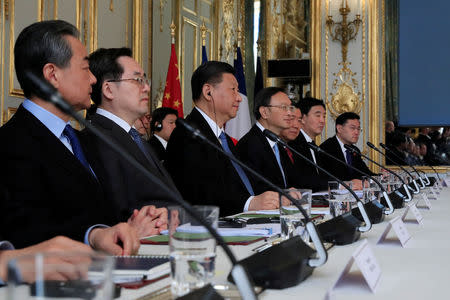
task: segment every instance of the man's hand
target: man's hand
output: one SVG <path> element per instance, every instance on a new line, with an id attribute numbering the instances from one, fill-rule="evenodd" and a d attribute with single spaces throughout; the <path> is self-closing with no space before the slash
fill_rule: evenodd
<path id="1" fill-rule="evenodd" d="M 362 187 L 362 180 L 358 179 L 354 179 L 350 182 L 352 182 L 352 189 L 355 190 L 360 190 L 364 189 Z"/>
<path id="2" fill-rule="evenodd" d="M 112 227 L 106 228 L 95 228 L 90 232 L 89 239 L 89 243 L 95 250 L 104 251 L 110 254 L 115 255 L 132 255 L 137 254 L 140 246 L 140 242 L 135 229 L 126 223 L 120 223 Z"/>
<path id="3" fill-rule="evenodd" d="M 128 224 L 136 230 L 138 237 L 142 238 L 143 237 L 158 234 L 162 231 L 167 229 L 167 222 L 168 214 L 166 208 L 157 208 L 151 205 L 142 207 L 141 210 L 134 210 L 133 214 L 128 220 Z"/>
<path id="4" fill-rule="evenodd" d="M 6 281 L 6 271 L 7 263 L 9 260 L 20 256 L 31 255 L 38 253 L 50 253 L 55 252 L 60 254 L 70 252 L 68 256 L 64 257 L 58 256 L 56 255 L 52 257 L 51 255 L 45 258 L 44 264 L 48 264 L 61 265 L 62 267 L 58 270 L 54 268 L 45 270 L 44 275 L 44 279 L 51 280 L 59 280 L 76 279 L 83 275 L 80 273 L 81 265 L 88 265 L 90 261 L 89 255 L 94 253 L 93 251 L 89 246 L 62 236 L 59 236 L 43 242 L 29 247 L 17 250 L 10 250 L 0 251 L 0 278 Z M 18 267 L 21 271 L 22 280 L 29 283 L 34 281 L 36 276 L 32 265 L 34 262 L 34 258 L 30 256 L 29 260 L 23 260 L 21 265 L 19 262 Z M 28 264 L 31 268 L 27 267 L 23 264 Z M 74 252 L 73 256 L 69 255 Z"/>
<path id="5" fill-rule="evenodd" d="M 251 201 L 248 210 L 252 211 L 257 210 L 267 210 L 278 209 L 279 207 L 279 197 L 278 193 L 271 191 L 267 191 L 263 193 L 254 197 Z"/>

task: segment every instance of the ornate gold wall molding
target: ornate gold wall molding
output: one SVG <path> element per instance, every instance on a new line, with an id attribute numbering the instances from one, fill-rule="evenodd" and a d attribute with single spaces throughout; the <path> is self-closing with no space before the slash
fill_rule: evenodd
<path id="1" fill-rule="evenodd" d="M 309 52 L 311 53 L 312 70 L 311 89 L 311 96 L 317 98 L 321 99 L 321 47 L 321 28 L 322 24 L 321 11 L 321 1 L 317 0 L 311 0 L 311 39 L 310 48 Z"/>
<path id="2" fill-rule="evenodd" d="M 143 62 L 142 51 L 142 0 L 134 0 L 133 5 L 133 57 L 141 66 Z"/>
<path id="3" fill-rule="evenodd" d="M 235 24 L 234 15 L 234 0 L 224 0 L 222 5 L 223 13 L 223 26 L 224 48 L 225 52 L 221 58 L 227 60 L 234 52 L 234 38 L 235 32 L 234 28 Z"/>

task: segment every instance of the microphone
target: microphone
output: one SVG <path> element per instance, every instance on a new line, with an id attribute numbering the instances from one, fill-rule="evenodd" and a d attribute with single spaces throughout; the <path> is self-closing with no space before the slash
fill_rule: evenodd
<path id="1" fill-rule="evenodd" d="M 410 164 L 408 164 L 416 173 L 417 174 L 420 181 L 421 187 L 422 189 L 425 188 L 425 184 L 422 179 L 421 175 L 419 173 L 415 167 Z M 397 154 L 384 144 L 380 142 L 380 146 L 387 151 L 393 155 L 397 158 L 401 160 L 401 159 Z M 407 163 L 406 160 L 405 162 Z M 428 182 L 429 184 L 429 179 Z"/>
<path id="2" fill-rule="evenodd" d="M 239 265 L 233 253 L 218 232 L 199 215 L 190 204 L 183 200 L 181 195 L 177 190 L 173 191 L 160 179 L 145 168 L 118 144 L 111 140 L 88 122 L 72 108 L 72 107 L 48 81 L 37 76 L 30 71 L 25 71 L 25 75 L 29 78 L 35 88 L 35 92 L 38 97 L 52 103 L 63 112 L 71 116 L 81 124 L 87 128 L 103 142 L 107 144 L 112 149 L 120 156 L 137 169 L 150 181 L 154 181 L 170 195 L 174 201 L 184 208 L 189 214 L 205 227 L 223 249 L 231 262 L 233 266 L 231 273 L 243 298 L 255 300 L 257 299 L 246 269 L 241 265 Z"/>
<path id="3" fill-rule="evenodd" d="M 381 206 L 381 204 L 377 204 L 370 201 L 363 205 L 371 221 L 374 224 L 381 223 L 384 219 L 384 215 L 385 207 Z M 349 165 L 345 162 L 334 156 L 326 152 L 316 145 L 312 143 L 308 143 L 309 146 L 318 152 L 322 153 L 344 165 L 348 166 L 352 169 L 363 175 L 368 177 L 375 181 L 380 187 L 383 192 L 382 185 L 378 181 L 368 174 L 360 170 L 353 166 Z M 356 208 L 352 210 L 352 214 L 362 221 L 362 216 Z M 389 214 L 393 212 L 392 203 L 389 210 Z"/>
<path id="4" fill-rule="evenodd" d="M 328 242 L 335 243 L 339 245 L 349 244 L 359 239 L 360 235 L 360 232 L 365 232 L 370 230 L 372 224 L 366 212 L 362 203 L 354 192 L 343 182 L 317 164 L 312 161 L 287 144 L 274 133 L 266 129 L 263 132 L 265 136 L 274 141 L 281 144 L 283 146 L 289 148 L 294 153 L 326 174 L 336 180 L 348 190 L 353 196 L 357 200 L 357 204 L 366 225 L 364 226 L 359 226 L 360 222 L 357 218 L 350 214 L 342 215 L 322 223 L 318 225 L 319 231 L 324 239 Z"/>
<path id="5" fill-rule="evenodd" d="M 244 169 L 279 193 L 287 198 L 298 208 L 305 219 L 306 228 L 316 249 L 318 256 L 317 258 L 310 258 L 315 251 L 305 244 L 299 236 L 296 236 L 251 256 L 238 263 L 244 265 L 253 276 L 254 282 L 258 285 L 277 289 L 290 287 L 296 285 L 306 279 L 313 272 L 313 268 L 323 265 L 327 259 L 327 253 L 317 232 L 315 226 L 302 206 L 298 204 L 297 200 L 260 174 L 232 155 L 228 153 L 204 136 L 200 131 L 189 124 L 186 121 L 179 118 L 175 123 L 184 127 L 187 131 L 191 133 L 192 137 L 206 144 L 216 150 L 229 159 L 240 165 Z"/>
<path id="6" fill-rule="evenodd" d="M 380 166 L 384 169 L 398 178 L 399 178 L 403 185 L 403 188 L 405 193 L 407 197 L 407 199 L 405 199 L 405 202 L 409 202 L 410 201 L 413 199 L 413 195 L 410 192 L 411 187 L 407 184 L 403 178 L 395 172 L 380 165 L 381 164 L 375 163 Z M 385 154 L 375 146 L 371 143 L 368 140 L 367 144 L 368 146 L 378 152 L 384 156 L 385 156 Z M 373 160 L 370 161 L 374 162 Z"/>
<path id="7" fill-rule="evenodd" d="M 388 195 L 386 190 L 381 183 L 372 176 L 361 171 L 362 170 L 357 169 L 360 173 L 370 178 L 378 185 L 382 192 L 384 198 L 388 205 L 389 209 L 385 211 L 385 214 L 391 214 L 394 210 L 393 204 L 392 203 Z M 344 143 L 344 147 L 351 152 L 361 156 L 361 153 L 350 146 Z M 335 157 L 336 159 L 337 160 L 342 162 L 343 163 L 344 162 Z M 322 153 L 326 153 L 322 149 Z M 356 169 L 352 166 L 349 166 L 354 169 Z"/>
<path id="8" fill-rule="evenodd" d="M 396 208 L 402 208 L 404 205 L 404 198 L 407 197 L 409 202 L 412 198 L 411 194 L 410 194 L 405 181 L 397 174 L 391 170 L 383 166 L 366 155 L 362 153 L 358 152 L 358 156 L 359 155 L 364 158 L 380 167 L 399 179 L 402 183 L 402 187 L 404 188 L 406 195 L 406 196 L 397 191 L 392 192 L 388 195 L 395 209 Z M 386 199 L 383 195 L 383 197 L 380 202 L 384 205 L 383 201 L 384 202 L 386 203 Z"/>
<path id="9" fill-rule="evenodd" d="M 409 172 L 402 166 L 401 165 L 394 162 L 394 164 L 404 171 L 404 172 L 408 174 L 414 184 L 415 190 L 412 189 L 414 194 L 418 194 L 419 192 L 419 188 L 415 182 L 414 178 L 410 172 Z M 373 143 L 367 142 L 367 145 L 384 156 L 385 158 L 386 156 L 386 154 L 385 154 L 379 149 L 372 144 Z M 410 188 L 410 184 L 406 185 Z"/>

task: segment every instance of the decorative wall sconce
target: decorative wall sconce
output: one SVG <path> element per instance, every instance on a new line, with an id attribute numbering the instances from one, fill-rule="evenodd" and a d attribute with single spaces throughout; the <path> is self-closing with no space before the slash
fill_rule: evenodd
<path id="1" fill-rule="evenodd" d="M 336 93 L 330 93 L 331 101 L 326 101 L 328 109 L 333 117 L 336 117 L 342 113 L 351 111 L 359 114 L 362 107 L 362 102 L 359 97 L 362 93 L 358 92 L 358 82 L 355 76 L 357 74 L 350 69 L 351 62 L 347 61 L 348 45 L 349 41 L 355 40 L 362 22 L 359 14 L 356 14 L 356 18 L 352 21 L 347 20 L 350 10 L 347 0 L 342 0 L 339 12 L 342 17 L 342 22 L 334 22 L 332 16 L 328 15 L 326 22 L 326 26 L 332 40 L 340 42 L 342 50 L 342 61 L 337 64 L 341 66 L 337 73 L 333 73 L 334 78 L 332 85 L 332 90 Z"/>
<path id="2" fill-rule="evenodd" d="M 343 0 L 339 11 L 342 17 L 342 22 L 334 22 L 331 15 L 329 15 L 326 21 L 326 25 L 331 37 L 333 41 L 337 41 L 341 42 L 342 48 L 342 55 L 343 63 L 347 61 L 348 42 L 356 38 L 359 28 L 362 22 L 359 14 L 356 14 L 356 19 L 350 22 L 347 21 L 347 16 L 350 12 L 350 8 L 348 6 L 347 0 Z"/>

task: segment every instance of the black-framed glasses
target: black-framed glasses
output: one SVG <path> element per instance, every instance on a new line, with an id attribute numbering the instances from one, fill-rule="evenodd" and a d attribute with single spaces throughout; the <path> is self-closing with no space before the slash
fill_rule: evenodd
<path id="1" fill-rule="evenodd" d="M 113 82 L 130 81 L 128 80 L 136 81 L 142 88 L 145 87 L 146 84 L 150 86 L 151 85 L 151 81 L 149 79 L 140 77 L 136 77 L 134 78 L 129 78 L 115 79 L 107 80 L 107 82 Z"/>
<path id="2" fill-rule="evenodd" d="M 294 112 L 295 110 L 295 106 L 289 105 L 264 105 L 267 107 L 275 107 L 280 109 L 286 112 Z"/>

